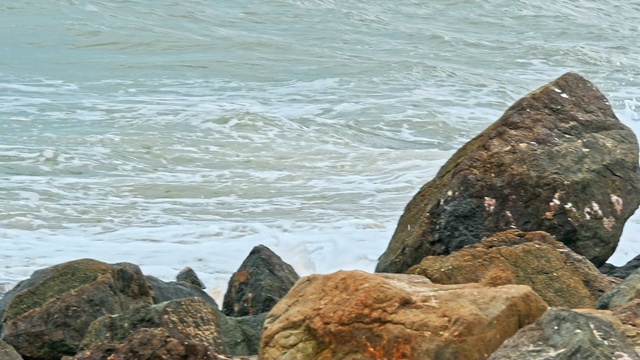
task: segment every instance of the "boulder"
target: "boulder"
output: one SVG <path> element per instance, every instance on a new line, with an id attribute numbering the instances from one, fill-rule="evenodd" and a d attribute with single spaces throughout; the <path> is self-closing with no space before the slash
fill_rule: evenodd
<path id="1" fill-rule="evenodd" d="M 447 285 L 434 284 L 422 276 L 398 274 L 370 274 L 359 271 L 341 271 L 328 275 L 313 275 L 300 279 L 287 295 L 271 310 L 266 320 L 259 353 L 260 359 L 438 359 L 484 359 L 520 328 L 534 321 L 547 309 L 545 302 L 527 286 L 515 285 L 486 288 L 477 284 Z"/>
<path id="2" fill-rule="evenodd" d="M 238 270 L 232 276 L 229 282 L 228 289 L 224 297 L 222 312 L 229 316 L 242 316 L 253 315 L 268 312 L 289 290 L 300 277 L 290 265 L 286 263 L 277 255 L 264 245 L 260 245 L 253 248 Z"/>
<path id="3" fill-rule="evenodd" d="M 577 253 L 583 255 L 597 266 L 601 266 L 615 250 L 625 222 L 640 205 L 640 173 L 638 163 L 638 144 L 634 133 L 617 119 L 604 95 L 591 83 L 575 73 L 568 73 L 529 94 L 510 107 L 500 119 L 457 151 L 432 180 L 423 186 L 406 207 L 388 247 L 379 260 L 376 272 L 402 273 L 428 256 L 448 254 L 500 231 L 515 228 L 525 231 L 546 231 Z"/>
<path id="4" fill-rule="evenodd" d="M 30 278 L 19 283 L 0 300 L 0 319 L 3 324 L 1 338 L 15 348 L 23 357 L 42 359 L 58 359 L 62 356 L 75 354 L 91 322 L 104 315 L 119 313 L 143 304 L 150 304 L 152 300 L 148 285 L 139 268 L 135 265 L 127 263 L 109 264 L 89 259 L 82 259 L 61 264 L 34 272 Z"/>
<path id="5" fill-rule="evenodd" d="M 559 308 L 550 308 L 534 323 L 521 329 L 490 356 L 489 360 L 526 359 L 532 360 L 553 359 L 559 360 L 586 359 L 619 359 L 640 360 L 640 357 L 633 346 L 625 336 L 616 331 L 610 323 L 598 317 Z"/>
<path id="6" fill-rule="evenodd" d="M 20 355 L 12 346 L 1 340 L 0 341 L 0 359 L 5 360 L 22 360 L 22 357 Z"/>
<path id="7" fill-rule="evenodd" d="M 194 285 L 202 289 L 205 289 L 206 287 L 202 282 L 197 275 L 194 270 L 189 267 L 185 267 L 185 268 L 181 270 L 178 274 L 175 281 L 188 283 Z"/>
<path id="8" fill-rule="evenodd" d="M 132 341 L 132 337 L 139 329 L 164 329 L 172 338 L 182 342 L 195 342 L 203 344 L 214 354 L 226 354 L 227 352 L 217 321 L 222 314 L 215 308 L 210 306 L 200 298 L 185 298 L 152 305 L 146 305 L 135 308 L 117 315 L 101 317 L 91 324 L 81 344 L 81 349 L 91 349 L 92 347 L 108 345 L 117 347 Z"/>
<path id="9" fill-rule="evenodd" d="M 406 273 L 422 275 L 439 284 L 479 283 L 486 286 L 496 286 L 510 284 L 528 285 L 551 306 L 560 306 L 572 308 L 595 308 L 598 298 L 615 287 L 620 279 L 605 276 L 599 272 L 597 268 L 584 257 L 576 254 L 546 232 L 524 232 L 517 230 L 508 230 L 492 236 L 477 244 L 466 247 L 447 256 L 431 256 L 424 258 L 419 264 L 408 269 Z"/>
<path id="10" fill-rule="evenodd" d="M 635 299 L 640 299 L 640 268 L 625 278 L 619 285 L 599 298 L 597 302 L 597 307 L 600 309 L 612 309 Z"/>
<path id="11" fill-rule="evenodd" d="M 604 274 L 624 279 L 630 275 L 635 271 L 640 268 L 640 254 L 629 261 L 625 265 L 618 267 L 608 263 L 604 264 L 599 270 Z"/>
<path id="12" fill-rule="evenodd" d="M 196 297 L 201 299 L 211 306 L 217 309 L 218 306 L 214 299 L 199 286 L 183 281 L 174 281 L 166 282 L 152 276 L 145 276 L 152 290 L 153 302 L 159 304 L 167 301 L 193 297 Z"/>
<path id="13" fill-rule="evenodd" d="M 172 336 L 166 328 L 140 328 L 132 333 L 127 339 L 125 343 L 118 346 L 108 345 L 102 345 L 90 350 L 86 350 L 82 351 L 75 356 L 67 358 L 70 360 L 128 360 L 132 359 L 141 360 L 215 360 L 220 359 L 210 349 L 206 344 L 193 340 L 185 341 Z"/>
<path id="14" fill-rule="evenodd" d="M 638 317 L 638 312 L 639 308 L 630 313 L 635 316 L 631 319 L 625 318 L 625 315 L 617 312 L 621 308 L 617 308 L 613 311 L 607 310 L 585 309 L 574 309 L 573 311 L 598 317 L 610 323 L 619 333 L 624 335 L 635 348 L 639 355 L 640 353 L 640 317 Z"/>
<path id="15" fill-rule="evenodd" d="M 223 315 L 219 319 L 218 324 L 220 327 L 223 338 L 228 350 L 228 354 L 236 356 L 246 356 L 258 354 L 259 346 L 263 328 L 267 313 L 260 314 L 241 317 L 228 317 Z"/>

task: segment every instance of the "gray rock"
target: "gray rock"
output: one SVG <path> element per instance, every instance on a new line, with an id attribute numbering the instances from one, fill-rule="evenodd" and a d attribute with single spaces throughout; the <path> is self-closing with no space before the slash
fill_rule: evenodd
<path id="1" fill-rule="evenodd" d="M 174 282 L 166 282 L 152 276 L 146 276 L 148 282 L 151 287 L 154 303 L 157 304 L 172 300 L 194 297 L 200 298 L 210 305 L 218 309 L 218 306 L 214 299 L 200 287 L 187 282 L 180 281 Z"/>
<path id="2" fill-rule="evenodd" d="M 20 355 L 12 346 L 1 340 L 0 341 L 0 359 L 3 360 L 21 360 L 23 359 Z"/>
<path id="3" fill-rule="evenodd" d="M 205 289 L 206 287 L 198 277 L 194 270 L 189 267 L 186 267 L 180 271 L 176 278 L 176 281 L 181 282 L 185 282 L 196 286 L 202 289 Z"/>
<path id="4" fill-rule="evenodd" d="M 620 267 L 607 263 L 602 266 L 599 270 L 604 274 L 624 279 L 630 275 L 635 271 L 640 268 L 640 254 L 629 261 L 624 265 Z"/>
<path id="5" fill-rule="evenodd" d="M 594 85 L 577 74 L 569 73 L 529 94 L 510 107 L 500 119 L 457 151 L 432 180 L 423 186 L 406 207 L 390 243 L 376 267 L 376 272 L 402 273 L 428 256 L 448 254 L 500 231 L 515 228 L 525 231 L 545 231 L 599 267 L 606 262 L 617 246 L 624 224 L 640 204 L 640 170 L 638 164 L 638 145 L 634 132 L 617 119 L 607 99 Z"/>
<path id="6" fill-rule="evenodd" d="M 224 298 L 222 311 L 229 316 L 241 316 L 254 315 L 267 312 L 287 293 L 299 278 L 293 268 L 264 245 L 260 245 L 253 248 L 238 270 L 231 277 L 228 288 Z"/>
<path id="7" fill-rule="evenodd" d="M 637 270 L 623 280 L 617 287 L 601 296 L 597 301 L 597 309 L 613 309 L 620 306 L 635 299 L 640 299 L 640 269 Z"/>
<path id="8" fill-rule="evenodd" d="M 619 359 L 640 360 L 640 356 L 626 337 L 615 330 L 611 324 L 604 320 L 595 316 L 578 313 L 567 309 L 557 308 L 550 308 L 534 323 L 521 329 L 512 337 L 504 342 L 488 359 L 493 360 L 519 360 L 523 359 L 532 360 L 554 359 L 559 360 L 592 359 Z"/>

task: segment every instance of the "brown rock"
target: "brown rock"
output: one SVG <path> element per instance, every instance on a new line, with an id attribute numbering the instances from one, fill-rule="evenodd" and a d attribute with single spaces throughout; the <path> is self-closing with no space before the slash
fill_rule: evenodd
<path id="1" fill-rule="evenodd" d="M 97 318 L 107 314 L 116 314 L 142 304 L 150 304 L 152 300 L 146 280 L 136 265 L 125 263 L 111 265 L 91 259 L 83 259 L 65 263 L 37 271 L 28 279 L 20 283 L 0 300 L 0 318 L 3 323 L 2 338 L 26 358 L 49 359 L 58 359 L 62 356 L 75 354 L 89 325 Z"/>
<path id="2" fill-rule="evenodd" d="M 222 309 L 223 313 L 229 316 L 240 316 L 255 315 L 268 312 L 289 290 L 300 277 L 291 266 L 283 261 L 279 256 L 263 245 L 255 246 L 248 256 L 230 279 L 228 289 L 225 295 Z"/>
<path id="3" fill-rule="evenodd" d="M 302 278 L 272 310 L 266 320 L 259 355 L 260 359 L 466 359 L 484 359 L 520 328 L 534 321 L 547 307 L 543 300 L 527 286 L 511 285 L 487 289 L 476 284 L 454 285 L 438 285 L 421 276 L 398 274 L 369 274 L 358 271 L 340 271 L 330 275 L 314 275 Z"/>
<path id="4" fill-rule="evenodd" d="M 0 341 L 0 359 L 5 360 L 22 360 L 22 358 L 18 353 L 12 346 L 1 340 Z"/>
<path id="5" fill-rule="evenodd" d="M 486 286 L 496 286 L 510 284 L 519 284 L 531 286 L 550 306 L 559 306 L 573 308 L 594 308 L 599 297 L 616 286 L 620 279 L 606 276 L 600 273 L 596 267 L 585 258 L 576 254 L 546 232 L 524 232 L 517 230 L 510 230 L 493 235 L 478 244 L 470 246 L 446 256 L 432 256 L 424 258 L 419 264 L 409 269 L 407 273 L 425 276 L 435 283 L 448 284 L 479 283 Z"/>
<path id="6" fill-rule="evenodd" d="M 448 254 L 500 231 L 515 228 L 525 231 L 547 231 L 577 253 L 585 256 L 597 266 L 603 265 L 616 248 L 625 222 L 640 205 L 640 173 L 638 165 L 638 144 L 634 133 L 617 119 L 607 100 L 595 86 L 577 74 L 568 73 L 519 100 L 496 122 L 461 148 L 440 170 L 434 179 L 422 187 L 406 207 L 388 248 L 380 259 L 376 271 L 401 273 L 427 256 Z"/>

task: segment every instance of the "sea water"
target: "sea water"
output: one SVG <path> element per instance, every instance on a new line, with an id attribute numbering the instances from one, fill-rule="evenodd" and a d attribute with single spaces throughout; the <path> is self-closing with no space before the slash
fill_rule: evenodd
<path id="1" fill-rule="evenodd" d="M 578 72 L 596 84 L 609 99 L 619 119 L 640 134 L 637 108 L 640 97 L 639 47 L 640 5 L 604 0 L 519 1 L 403 0 L 392 1 L 279 0 L 191 1 L 157 0 L 28 0 L 0 2 L 0 284 L 11 286 L 38 269 L 77 258 L 93 258 L 111 263 L 127 261 L 140 265 L 144 273 L 170 280 L 185 266 L 192 267 L 219 301 L 232 274 L 255 245 L 266 244 L 302 275 L 348 269 L 372 270 L 389 241 L 405 205 L 458 148 L 493 122 L 517 99 L 568 71 Z M 628 220 L 621 242 L 610 262 L 621 265 L 640 252 L 640 216 Z"/>

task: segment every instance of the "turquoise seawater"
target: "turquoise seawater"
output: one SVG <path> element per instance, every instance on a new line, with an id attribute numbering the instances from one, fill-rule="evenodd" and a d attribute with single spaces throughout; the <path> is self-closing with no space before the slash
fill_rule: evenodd
<path id="1" fill-rule="evenodd" d="M 640 5 L 611 1 L 567 0 L 550 2 L 532 1 L 380 0 L 144 1 L 28 0 L 0 4 L 0 283 L 14 284 L 38 268 L 81 257 L 138 263 L 146 273 L 170 279 L 184 266 L 192 266 L 218 297 L 229 277 L 255 244 L 265 243 L 303 274 L 353 268 L 372 270 L 390 238 L 405 205 L 421 185 L 428 181 L 455 150 L 498 118 L 516 99 L 568 71 L 578 72 L 596 84 L 609 99 L 619 119 L 636 130 L 640 92 L 639 46 Z M 612 262 L 621 263 L 640 252 L 639 222 L 634 217 Z"/>

